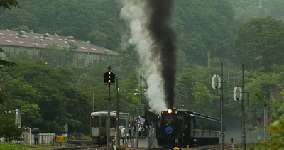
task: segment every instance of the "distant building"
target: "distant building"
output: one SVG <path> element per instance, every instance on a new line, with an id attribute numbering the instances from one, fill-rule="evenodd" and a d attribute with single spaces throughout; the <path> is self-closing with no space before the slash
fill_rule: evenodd
<path id="1" fill-rule="evenodd" d="M 119 56 L 119 53 L 115 52 L 99 46 L 91 44 L 89 41 L 83 41 L 76 39 L 71 36 L 67 36 L 51 35 L 47 33 L 45 34 L 34 33 L 32 32 L 28 33 L 24 31 L 12 31 L 8 30 L 0 30 L 0 46 L 4 51 L 4 55 L 2 55 L 3 59 L 9 60 L 10 56 L 17 55 L 22 52 L 24 52 L 31 56 L 34 60 L 42 58 L 47 52 L 47 48 L 53 46 L 60 48 L 66 48 L 73 47 L 72 52 L 71 50 L 72 56 L 72 66 L 77 67 L 86 66 L 90 64 L 95 64 L 99 63 L 104 60 L 108 57 L 115 56 Z"/>

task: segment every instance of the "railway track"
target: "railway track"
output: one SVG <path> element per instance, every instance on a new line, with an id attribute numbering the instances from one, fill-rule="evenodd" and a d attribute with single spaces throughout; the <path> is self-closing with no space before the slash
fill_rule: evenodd
<path id="1" fill-rule="evenodd" d="M 105 150 L 108 148 L 104 147 L 99 147 L 98 145 L 94 145 L 92 146 L 79 146 L 67 148 L 63 148 L 49 149 L 52 150 Z M 193 148 L 177 148 L 177 150 L 218 150 L 220 149 L 220 145 L 209 145 L 205 146 L 201 146 Z M 137 148 L 140 150 L 174 150 L 171 148 Z M 227 145 L 225 145 L 225 149 L 230 149 L 231 147 L 231 145 L 229 144 Z M 126 148 L 126 150 L 136 150 L 136 148 Z"/>
<path id="2" fill-rule="evenodd" d="M 220 149 L 220 145 L 209 145 L 205 146 L 201 146 L 193 148 L 177 148 L 177 150 L 218 150 Z M 151 149 L 146 149 L 149 150 L 174 150 L 170 148 L 149 148 Z M 227 149 L 231 148 L 231 145 L 227 144 L 229 145 L 225 145 L 225 149 Z"/>

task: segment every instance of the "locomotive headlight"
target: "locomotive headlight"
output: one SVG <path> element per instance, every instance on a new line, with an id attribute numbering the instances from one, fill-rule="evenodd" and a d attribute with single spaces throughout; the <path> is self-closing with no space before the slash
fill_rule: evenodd
<path id="1" fill-rule="evenodd" d="M 171 114 L 172 113 L 172 109 L 168 109 L 168 113 Z"/>

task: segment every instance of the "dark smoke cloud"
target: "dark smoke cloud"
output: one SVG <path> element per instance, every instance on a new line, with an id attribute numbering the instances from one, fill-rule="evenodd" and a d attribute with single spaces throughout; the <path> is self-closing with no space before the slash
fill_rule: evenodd
<path id="1" fill-rule="evenodd" d="M 147 4 L 149 20 L 147 27 L 153 40 L 152 59 L 157 62 L 160 62 L 158 68 L 161 74 L 163 81 L 165 96 L 166 101 L 168 101 L 168 108 L 173 108 L 174 102 L 175 93 L 174 88 L 175 88 L 176 62 L 176 54 L 177 50 L 176 41 L 176 35 L 170 25 L 170 19 L 174 4 L 174 0 L 147 0 Z"/>

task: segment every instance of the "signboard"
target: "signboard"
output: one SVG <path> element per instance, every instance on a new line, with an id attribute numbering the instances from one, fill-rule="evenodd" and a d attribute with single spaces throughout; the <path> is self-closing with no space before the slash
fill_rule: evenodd
<path id="1" fill-rule="evenodd" d="M 66 142 L 66 136 L 56 136 L 56 142 L 60 143 L 65 142 Z"/>

